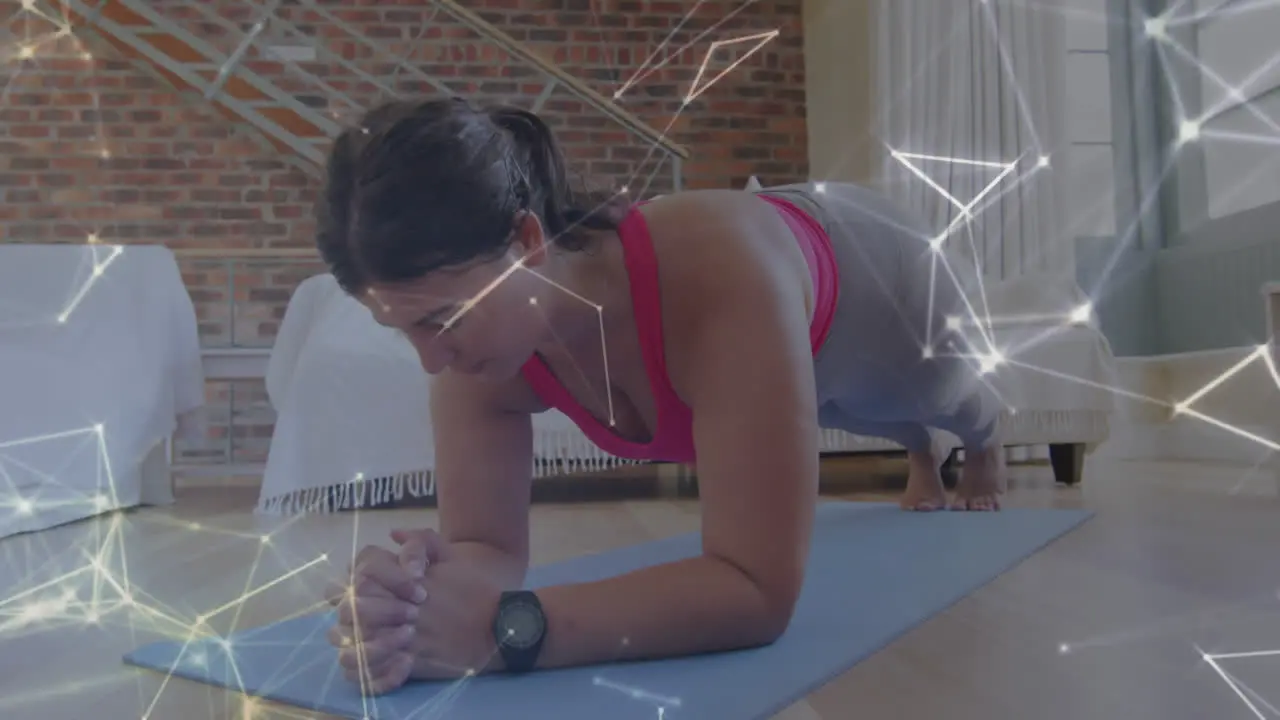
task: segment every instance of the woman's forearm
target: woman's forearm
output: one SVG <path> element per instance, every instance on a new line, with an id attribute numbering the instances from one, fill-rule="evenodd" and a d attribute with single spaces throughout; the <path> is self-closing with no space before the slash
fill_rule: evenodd
<path id="1" fill-rule="evenodd" d="M 505 590 L 513 590 L 522 587 L 528 568 L 527 561 L 483 542 L 464 541 L 452 544 L 452 550 L 456 558 L 485 567 L 500 587 Z"/>
<path id="2" fill-rule="evenodd" d="M 704 556 L 643 569 L 597 582 L 543 588 L 537 592 L 547 618 L 547 636 L 537 667 L 546 668 L 677 656 L 746 648 L 770 643 L 779 636 L 790 620 L 790 607 L 778 608 L 738 567 L 711 557 Z"/>

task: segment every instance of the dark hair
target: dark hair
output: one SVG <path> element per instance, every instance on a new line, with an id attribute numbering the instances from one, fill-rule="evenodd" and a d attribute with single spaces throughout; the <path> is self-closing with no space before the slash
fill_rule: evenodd
<path id="1" fill-rule="evenodd" d="M 357 126 L 345 130 L 334 142 L 328 161 L 326 186 L 317 204 L 317 248 L 341 287 L 351 295 L 364 290 L 372 283 L 409 281 L 435 270 L 498 257 L 507 249 L 520 211 L 537 213 L 549 237 L 566 250 L 582 250 L 590 241 L 588 230 L 616 230 L 625 203 L 612 193 L 575 192 L 568 177 L 565 158 L 550 128 L 535 113 L 514 107 L 478 108 L 459 98 L 387 103 L 368 112 Z"/>

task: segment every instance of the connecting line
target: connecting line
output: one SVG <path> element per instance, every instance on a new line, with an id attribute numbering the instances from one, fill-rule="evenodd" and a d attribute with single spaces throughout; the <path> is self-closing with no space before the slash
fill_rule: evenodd
<path id="1" fill-rule="evenodd" d="M 1190 404 L 1238 373 L 1250 363 L 1261 357 L 1280 391 L 1280 376 L 1267 352 L 1267 346 L 1262 346 L 1246 358 L 1212 380 L 1184 401 L 1175 403 L 1100 383 L 1083 378 L 1017 361 L 1010 358 L 1004 358 L 1002 362 L 1106 391 L 1119 396 L 1171 409 L 1174 416 L 1186 415 L 1256 443 L 1273 451 L 1280 452 L 1280 442 L 1260 436 L 1191 408 Z"/>
<path id="2" fill-rule="evenodd" d="M 673 60 L 682 56 L 685 51 L 722 26 L 752 3 L 744 3 L 733 9 L 684 44 L 668 54 L 655 64 L 649 65 L 666 47 L 673 44 L 673 38 L 688 22 L 706 0 L 695 0 L 695 4 L 673 28 L 670 32 L 644 60 L 639 68 L 613 94 L 613 99 L 618 100 L 635 85 L 667 65 Z M 713 42 L 702 64 L 703 69 L 709 61 L 710 54 L 719 46 L 741 42 L 742 38 Z M 697 83 L 696 79 L 691 86 L 691 92 Z M 690 96 L 687 92 L 685 104 Z"/>
<path id="3" fill-rule="evenodd" d="M 616 425 L 610 370 L 603 317 L 603 307 L 528 267 L 527 268 L 527 255 L 518 259 L 471 298 L 467 299 L 442 325 L 442 329 L 435 335 L 438 338 L 458 323 L 481 302 L 516 272 L 522 270 L 573 298 L 591 307 L 596 312 L 601 339 L 602 359 L 605 376 L 608 422 L 611 427 Z M 530 298 L 530 303 L 536 305 L 536 298 Z"/>
<path id="4" fill-rule="evenodd" d="M 667 696 L 642 689 L 638 687 L 612 681 L 597 675 L 592 679 L 593 685 L 616 691 L 634 700 L 651 703 L 658 707 L 660 718 L 666 707 L 679 707 L 683 704 L 681 698 L 673 696 Z"/>
<path id="5" fill-rule="evenodd" d="M 1270 657 L 1280 656 L 1280 650 L 1217 654 L 1204 653 L 1199 647 L 1195 648 L 1201 652 L 1202 659 L 1209 665 L 1254 715 L 1259 720 L 1268 720 L 1276 715 L 1280 715 L 1280 710 L 1225 670 L 1220 664 L 1219 660 Z M 1272 714 L 1269 716 L 1263 713 L 1254 700 L 1264 706 Z"/>
<path id="6" fill-rule="evenodd" d="M 613 100 L 619 100 L 632 87 L 666 65 L 672 60 L 680 56 L 684 50 L 698 42 L 705 36 L 716 29 L 720 24 L 745 8 L 745 4 L 731 10 L 728 16 L 717 22 L 697 35 L 684 45 L 665 57 L 659 62 L 650 68 L 650 64 L 672 41 L 675 36 L 686 24 L 706 0 L 695 0 L 695 5 L 673 27 L 670 32 L 641 63 L 640 67 L 613 94 Z"/>
<path id="7" fill-rule="evenodd" d="M 959 211 L 957 216 L 942 233 L 929 241 L 930 247 L 941 260 L 945 269 L 959 290 L 964 288 L 941 252 L 945 240 L 963 223 L 972 222 L 975 218 L 973 210 L 987 198 L 1017 167 L 1021 158 L 1012 162 L 1002 162 L 975 160 L 905 152 L 890 147 L 890 156 L 950 203 Z M 999 174 L 992 180 L 968 203 L 963 203 L 921 169 L 914 161 L 928 161 L 943 162 L 948 164 L 999 170 Z M 990 351 L 995 351 L 994 339 L 990 336 L 977 311 L 962 290 L 961 294 L 967 309 L 980 327 L 980 334 Z M 936 277 L 936 262 L 931 268 L 929 314 L 933 313 Z M 977 282 L 984 309 L 987 305 L 986 294 L 981 271 L 977 269 Z M 931 324 L 926 330 L 926 353 L 934 350 Z"/>
<path id="8" fill-rule="evenodd" d="M 1175 406 L 1175 412 L 1184 412 L 1192 404 L 1225 382 L 1260 357 L 1266 357 L 1268 353 L 1268 347 L 1264 345 L 1258 348 L 1224 372 L 1213 379 L 1199 390 Z"/>
<path id="9" fill-rule="evenodd" d="M 1183 131 L 1179 140 L 1179 144 L 1193 141 L 1201 137 L 1203 125 L 1232 107 L 1239 107 L 1272 130 L 1280 133 L 1280 125 L 1250 101 L 1243 89 L 1271 72 L 1275 65 L 1280 63 L 1280 56 L 1274 56 L 1250 74 L 1239 87 L 1232 85 L 1187 49 L 1172 38 L 1167 31 L 1169 19 L 1166 15 L 1148 21 L 1146 29 L 1148 36 L 1158 40 L 1157 51 L 1164 60 L 1165 49 L 1171 49 L 1179 59 L 1195 67 L 1201 75 L 1211 80 L 1223 90 L 1224 96 L 1213 108 L 1203 113 L 1199 119 L 1185 119 L 1182 123 Z M 1174 85 L 1172 91 L 1180 114 L 1185 117 L 1189 114 Z M 1269 2 L 1270 6 L 1274 7 L 1274 2 Z"/>

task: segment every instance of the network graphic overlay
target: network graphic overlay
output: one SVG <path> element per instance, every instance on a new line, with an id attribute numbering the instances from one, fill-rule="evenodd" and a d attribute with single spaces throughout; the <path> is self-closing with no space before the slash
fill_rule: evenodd
<path id="1" fill-rule="evenodd" d="M 101 492 L 79 500 L 100 515 L 75 545 L 60 547 L 40 532 L 6 541 L 0 565 L 0 643 L 33 640 L 51 629 L 73 628 L 87 635 L 103 631 L 131 639 L 165 637 L 189 643 L 213 636 L 218 652 L 235 661 L 234 633 L 255 625 L 253 602 L 287 591 L 295 599 L 303 587 L 316 601 L 290 607 L 289 618 L 327 610 L 325 599 L 310 591 L 345 572 L 324 551 L 302 557 L 276 547 L 275 534 L 303 529 L 307 515 L 289 518 L 265 533 L 246 520 L 220 527 L 207 523 L 105 512 L 120 507 L 105 444 L 113 429 L 108 424 L 92 423 L 34 437 L 0 437 L 0 517 L 18 518 L 42 511 L 42 497 L 23 492 L 17 478 L 37 471 L 45 484 L 59 484 L 59 478 L 22 465 L 17 449 L 49 443 L 67 443 L 72 452 L 97 452 Z M 966 295 L 966 313 L 947 322 L 978 350 L 972 359 L 975 374 L 985 379 L 1010 366 L 1093 387 L 1096 383 L 1030 364 L 1021 358 L 1032 345 L 1053 336 L 1053 323 L 1064 329 L 1090 322 L 1095 310 L 1093 301 L 1062 308 L 1050 317 L 996 317 L 988 308 L 983 272 L 968 278 L 949 260 L 955 243 L 972 245 L 972 223 L 992 204 L 1038 174 L 1063 171 L 1048 149 L 1022 157 L 943 157 L 922 148 L 888 147 L 888 156 L 956 209 L 955 220 L 934 235 L 919 238 L 934 254 L 933 282 L 978 288 L 975 298 Z M 777 29 L 734 35 L 723 26 L 754 2 L 745 0 L 734 11 L 684 43 L 675 38 L 702 7 L 704 0 L 695 0 L 668 36 L 633 68 L 618 69 L 625 79 L 607 93 L 618 101 L 642 89 L 647 78 L 691 51 L 704 57 L 682 98 L 685 106 L 715 89 L 716 83 L 746 67 L 781 34 Z M 243 588 L 235 596 L 202 602 L 165 587 L 155 553 L 142 560 L 128 556 L 129 540 L 149 523 L 171 523 L 187 539 L 168 550 L 197 557 L 213 548 L 235 545 L 252 560 L 243 569 Z M 15 0 L 13 13 L 30 15 L 23 27 L 47 27 L 46 32 L 4 37 L 1 51 L 9 78 L 39 69 L 40 63 L 84 62 L 84 72 L 93 73 L 95 57 L 81 42 L 60 3 Z M 1280 437 L 1267 437 L 1197 409 L 1198 402 L 1254 364 L 1263 364 L 1274 383 L 1274 397 L 1280 402 L 1280 378 L 1273 349 L 1265 343 L 1186 398 L 1155 398 L 1121 387 L 1097 388 L 1243 438 L 1270 452 L 1280 452 Z M 1197 66 L 1205 79 L 1220 88 L 1224 102 L 1244 100 L 1242 88 L 1280 63 L 1279 54 L 1237 87 L 1178 43 L 1170 28 L 1197 20 L 1195 10 L 1186 9 L 1148 20 L 1145 30 L 1164 56 Z M 1212 652 L 1194 649 L 1241 703 L 1222 712 L 1244 711 L 1261 720 L 1280 717 L 1280 712 L 1261 690 L 1248 687 L 1229 668 L 1243 662 L 1280 661 L 1280 649 Z M 94 288 L 128 247 L 104 243 L 93 219 L 76 220 L 94 260 L 86 281 L 73 289 L 58 313 L 29 321 L 63 324 L 94 299 Z M 20 717 L 36 710 L 43 699 L 60 694 L 97 692 L 119 681 L 118 668 L 104 668 L 102 677 L 62 677 L 52 673 L 46 686 L 9 689 L 0 698 L 0 716 Z M 1280 126 L 1259 108 L 1248 109 L 1270 132 L 1255 136 L 1209 130 L 1203 121 L 1219 109 L 1212 108 L 1202 117 L 1185 117 L 1176 147 L 1219 140 L 1256 144 L 1262 152 L 1280 146 Z M 597 313 L 600 330 L 600 351 L 608 388 L 609 350 L 604 341 L 605 306 L 555 283 L 519 260 L 485 290 L 462 304 L 443 326 L 454 327 L 493 290 L 516 273 L 530 273 Z M 682 699 L 664 694 L 660 688 L 635 688 L 613 681 L 604 670 L 594 679 L 595 688 L 616 692 L 619 702 L 645 704 L 658 719 L 681 716 Z M 925 168 L 927 164 L 988 171 L 991 181 L 972 198 L 957 198 Z M 458 678 L 413 717 L 447 717 L 451 703 L 475 681 L 472 670 L 460 667 Z M 1051 326 L 1039 336 L 1003 347 L 992 328 L 1029 319 Z M 242 718 L 303 718 L 311 714 L 266 704 L 246 695 L 236 710 Z M 170 675 L 156 686 L 137 684 L 144 697 L 142 720 L 149 720 L 174 680 Z M 647 193 L 657 169 L 646 175 L 638 173 L 617 188 L 618 195 L 640 197 Z M 1229 3 L 1219 12 L 1246 13 L 1276 6 L 1276 0 Z M 356 510 L 350 544 L 351 557 L 369 540 Z M 113 157 L 112 142 L 100 127 L 91 152 L 101 158 Z M 1080 653 L 1109 641 L 1062 642 L 1060 654 Z M 927 336 L 919 350 L 926 357 L 947 351 Z M 181 662 L 203 664 L 210 659 L 192 651 Z M 0 109 L 11 101 L 9 87 L 0 92 Z M 727 50 L 735 54 L 728 66 L 716 59 Z M 223 710 L 210 706 L 207 718 L 225 717 Z M 606 397 L 610 424 L 614 421 L 613 397 Z M 671 133 L 679 114 L 669 119 L 663 133 Z M 1016 94 L 1022 90 L 1009 80 L 1002 86 Z M 374 717 L 372 695 L 365 697 L 369 716 Z M 824 193 L 823 181 L 814 180 L 814 190 Z M 261 23 L 249 35 L 257 43 Z"/>

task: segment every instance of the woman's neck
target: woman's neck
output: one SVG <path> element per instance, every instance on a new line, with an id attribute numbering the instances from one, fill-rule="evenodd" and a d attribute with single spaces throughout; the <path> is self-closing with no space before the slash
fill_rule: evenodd
<path id="1" fill-rule="evenodd" d="M 550 319 L 553 332 L 544 345 L 562 352 L 597 351 L 600 345 L 602 328 L 606 338 L 612 335 L 621 324 L 631 322 L 631 299 L 621 249 L 615 238 L 604 238 L 589 251 L 566 253 L 559 259 L 564 263 L 553 284 L 548 284 L 547 302 L 553 310 Z"/>

